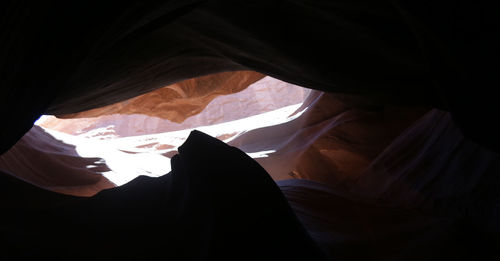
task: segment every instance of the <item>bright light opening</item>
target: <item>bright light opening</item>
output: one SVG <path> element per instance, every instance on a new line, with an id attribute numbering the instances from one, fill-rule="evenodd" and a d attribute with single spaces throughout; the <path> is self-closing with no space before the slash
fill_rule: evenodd
<path id="1" fill-rule="evenodd" d="M 154 176 L 160 176 L 170 172 L 170 158 L 176 153 L 178 146 L 182 145 L 192 130 L 196 129 L 227 142 L 250 130 L 286 123 L 300 116 L 303 111 L 298 111 L 310 90 L 274 79 L 270 77 L 264 77 L 241 92 L 215 97 L 202 112 L 188 118 L 181 124 L 164 119 L 140 114 L 125 115 L 121 114 L 114 114 L 91 118 L 67 119 L 60 119 L 46 114 L 34 123 L 41 127 L 56 139 L 66 144 L 73 145 L 79 156 L 86 158 L 98 158 L 103 159 L 83 167 L 100 173 L 117 185 L 125 184 L 139 175 Z M 247 153 L 254 158 L 264 158 L 275 152 L 273 149 L 264 151 Z"/>

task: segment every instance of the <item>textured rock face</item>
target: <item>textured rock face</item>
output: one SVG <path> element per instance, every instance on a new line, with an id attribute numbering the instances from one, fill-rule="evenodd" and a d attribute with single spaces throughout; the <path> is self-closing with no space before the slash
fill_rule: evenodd
<path id="1" fill-rule="evenodd" d="M 229 141 L 231 145 L 241 148 L 246 152 L 267 151 L 274 151 L 265 157 L 260 157 L 256 159 L 276 180 L 282 180 L 294 178 L 312 180 L 333 187 L 337 187 L 355 181 L 373 161 L 400 133 L 426 112 L 429 108 L 421 107 L 394 107 L 380 106 L 358 97 L 324 93 L 313 91 L 301 107 L 299 117 L 288 122 L 249 131 L 240 135 Z"/>
<path id="2" fill-rule="evenodd" d="M 42 188 L 60 193 L 81 196 L 88 196 L 93 195 L 104 189 L 116 186 L 100 173 L 109 171 L 109 168 L 103 160 L 99 157 L 86 157 L 78 153 L 75 145 L 63 142 L 57 139 L 42 128 L 38 126 L 34 126 L 14 147 L 0 157 L 0 169 L 24 181 L 35 185 Z"/>
<path id="3" fill-rule="evenodd" d="M 176 123 L 182 123 L 188 118 L 199 113 L 215 98 L 221 95 L 226 95 L 236 93 L 243 90 L 253 83 L 264 77 L 264 75 L 251 71 L 238 71 L 236 72 L 225 72 L 186 80 L 136 97 L 128 100 L 103 107 L 77 113 L 58 116 L 60 118 L 84 118 L 95 117 L 114 114 L 140 114 L 169 120 Z"/>
<path id="4" fill-rule="evenodd" d="M 175 131 L 223 123 L 253 116 L 303 102 L 310 90 L 269 77 L 265 77 L 257 81 L 252 82 L 263 75 L 252 72 L 234 72 L 214 75 L 193 79 L 157 90 L 147 94 L 116 104 L 72 115 L 65 115 L 64 117 L 77 117 L 62 120 L 54 117 L 46 117 L 38 124 L 43 127 L 73 135 L 78 135 L 103 139 L 142 135 Z M 171 93 L 174 89 L 178 91 L 175 96 Z"/>

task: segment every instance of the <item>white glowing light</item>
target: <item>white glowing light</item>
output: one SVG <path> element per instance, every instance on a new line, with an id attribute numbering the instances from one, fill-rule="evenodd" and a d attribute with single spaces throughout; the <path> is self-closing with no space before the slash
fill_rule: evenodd
<path id="1" fill-rule="evenodd" d="M 193 129 L 188 129 L 164 133 L 120 138 L 110 137 L 103 138 L 101 134 L 110 130 L 107 126 L 76 136 L 44 128 L 53 137 L 67 144 L 73 145 L 78 155 L 84 158 L 102 158 L 98 161 L 91 165 L 83 166 L 87 169 L 94 170 L 103 175 L 116 185 L 120 186 L 141 175 L 156 177 L 169 173 L 171 169 L 169 158 L 161 154 L 166 152 L 174 150 L 183 143 Z M 195 128 L 214 137 L 226 134 L 240 133 L 254 129 L 281 124 L 299 117 L 302 112 L 297 113 L 292 117 L 287 117 L 299 108 L 302 104 L 295 104 L 272 111 L 241 119 L 209 126 Z M 154 147 L 143 149 L 138 149 L 145 144 L 153 144 L 155 143 L 172 145 L 175 149 L 159 150 Z M 274 150 L 266 150 L 247 154 L 253 158 L 264 158 L 275 152 Z M 35 124 L 39 125 L 50 116 L 43 115 Z M 103 166 L 106 171 L 96 171 Z"/>
<path id="2" fill-rule="evenodd" d="M 264 150 L 266 151 L 261 151 L 257 152 L 247 153 L 250 157 L 255 159 L 258 158 L 265 158 L 269 157 L 269 155 L 276 152 L 276 150 Z"/>

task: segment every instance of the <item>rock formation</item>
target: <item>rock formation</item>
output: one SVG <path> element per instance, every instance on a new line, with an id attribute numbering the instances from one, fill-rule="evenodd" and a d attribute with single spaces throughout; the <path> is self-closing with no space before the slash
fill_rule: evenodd
<path id="1" fill-rule="evenodd" d="M 106 136 L 122 137 L 160 133 L 182 130 L 211 125 L 237 120 L 278 109 L 290 105 L 302 103 L 309 91 L 305 89 L 270 77 L 266 77 L 254 83 L 244 80 L 253 75 L 262 75 L 249 72 L 233 72 L 201 77 L 203 79 L 193 79 L 160 89 L 123 102 L 75 114 L 55 117 L 45 117 L 38 125 L 54 130 L 74 135 L 85 135 L 105 138 Z M 177 98 L 168 96 L 177 85 L 186 89 L 195 86 L 206 91 L 198 93 L 196 88 L 189 93 Z M 217 81 L 222 77 L 228 77 L 221 81 Z M 172 114 L 177 118 L 169 118 Z M 102 129 L 102 133 L 95 132 Z"/>
<path id="2" fill-rule="evenodd" d="M 125 2 L 103 1 L 7 1 L 0 10 L 0 110 L 2 117 L 0 132 L 0 190 L 3 210 L 0 219 L 0 259 L 84 259 L 120 257 L 134 259 L 176 258 L 211 260 L 227 256 L 226 245 L 236 251 L 234 259 L 267 257 L 290 260 L 327 255 L 332 259 L 447 260 L 498 260 L 500 240 L 499 178 L 500 126 L 495 122 L 499 109 L 495 87 L 500 85 L 497 66 L 499 58 L 498 8 L 495 1 L 285 1 L 189 0 Z M 281 108 L 289 114 L 277 124 L 267 124 L 255 115 L 252 129 L 241 129 L 230 114 L 210 111 L 211 116 L 189 123 L 223 95 L 245 88 L 266 76 L 312 90 L 302 105 Z M 136 113 L 186 123 L 227 142 L 231 146 L 194 131 L 195 142 L 186 142 L 191 129 L 176 129 L 174 137 L 156 133 L 148 137 L 130 136 L 158 127 L 160 123 L 117 134 L 105 122 L 110 113 L 123 113 L 133 118 Z M 103 116 L 97 121 L 85 119 L 97 137 L 92 142 L 71 134 L 82 126 L 52 125 L 68 134 L 32 125 L 43 114 L 64 117 Z M 126 185 L 115 187 L 104 174 L 119 176 Z M 226 128 L 222 134 L 203 124 L 207 121 Z M 57 240 L 48 240 L 46 235 L 55 235 Z"/>

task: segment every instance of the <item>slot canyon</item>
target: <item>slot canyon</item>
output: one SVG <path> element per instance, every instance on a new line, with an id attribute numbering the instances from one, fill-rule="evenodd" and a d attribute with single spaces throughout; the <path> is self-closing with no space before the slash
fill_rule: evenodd
<path id="1" fill-rule="evenodd" d="M 177 0 L 128 3 L 116 1 L 8 1 L 0 9 L 0 110 L 3 116 L 0 131 L 0 187 L 2 212 L 0 219 L 0 260 L 26 260 L 46 258 L 52 260 L 490 260 L 500 260 L 500 147 L 497 98 L 499 52 L 498 9 L 494 2 L 436 1 L 275 1 Z"/>

